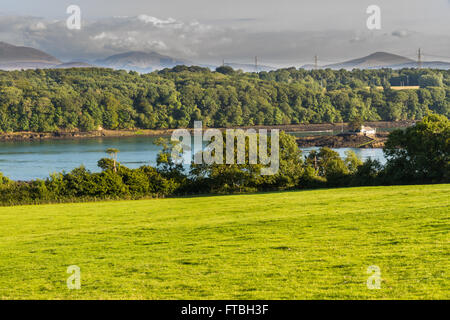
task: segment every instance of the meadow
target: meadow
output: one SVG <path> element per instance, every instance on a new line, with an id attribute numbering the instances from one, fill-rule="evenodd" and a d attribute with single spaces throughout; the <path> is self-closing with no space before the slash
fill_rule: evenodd
<path id="1" fill-rule="evenodd" d="M 450 299 L 450 249 L 449 242 L 450 184 L 433 185 L 348 188 L 222 196 L 213 196 L 133 201 L 123 201 L 7 207 L 0 207 L 0 299 Z M 81 268 L 81 289 L 69 290 L 65 282 L 70 275 L 66 271 L 71 264 Z M 367 289 L 367 267 L 377 265 L 381 271 L 381 289 Z"/>

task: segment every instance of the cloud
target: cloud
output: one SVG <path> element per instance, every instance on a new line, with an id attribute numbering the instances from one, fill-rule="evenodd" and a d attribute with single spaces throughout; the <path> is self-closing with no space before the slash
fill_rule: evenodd
<path id="1" fill-rule="evenodd" d="M 115 17 L 94 21 L 82 21 L 81 30 L 68 30 L 64 20 L 46 21 L 40 18 L 15 16 L 9 17 L 0 16 L 0 39 L 14 44 L 29 45 L 49 52 L 63 59 L 69 60 L 77 58 L 88 59 L 97 58 L 125 51 L 158 51 L 164 54 L 170 54 L 187 58 L 199 56 L 204 44 L 219 42 L 223 40 L 215 41 L 215 39 L 226 39 L 227 29 L 214 27 L 194 21 L 185 22 L 176 20 L 172 18 L 162 19 L 147 15 L 141 15 L 132 17 Z"/>
<path id="2" fill-rule="evenodd" d="M 137 16 L 138 20 L 142 21 L 147 24 L 152 24 L 153 26 L 160 27 L 168 25 L 173 26 L 175 26 L 177 28 L 182 26 L 182 24 L 176 22 L 176 20 L 172 18 L 170 18 L 166 20 L 162 20 L 155 17 L 149 16 L 144 14 Z"/>
<path id="3" fill-rule="evenodd" d="M 419 46 L 428 47 L 430 52 L 450 52 L 450 42 L 447 35 L 425 35 L 405 29 L 397 28 L 377 33 L 367 31 L 339 30 L 297 31 L 278 30 L 274 31 L 256 30 L 243 27 L 232 27 L 220 24 L 211 24 L 194 20 L 184 21 L 172 18 L 160 18 L 143 14 L 135 16 L 118 16 L 91 21 L 82 20 L 82 30 L 67 30 L 66 20 L 52 20 L 35 17 L 21 16 L 0 16 L 0 40 L 14 44 L 31 46 L 45 51 L 64 61 L 82 60 L 91 61 L 127 51 L 154 51 L 177 58 L 182 58 L 200 63 L 220 64 L 223 58 L 229 62 L 252 63 L 254 56 L 258 56 L 262 64 L 285 65 L 298 65 L 312 61 L 316 53 L 324 64 L 368 54 L 377 51 L 385 51 L 412 56 Z"/>
<path id="4" fill-rule="evenodd" d="M 402 38 L 410 36 L 412 34 L 409 31 L 405 30 L 396 30 L 392 32 L 391 35 L 397 37 Z"/>
<path id="5" fill-rule="evenodd" d="M 46 24 L 44 22 L 40 21 L 38 22 L 37 23 L 30 26 L 30 30 L 33 31 L 45 30 L 46 28 Z"/>

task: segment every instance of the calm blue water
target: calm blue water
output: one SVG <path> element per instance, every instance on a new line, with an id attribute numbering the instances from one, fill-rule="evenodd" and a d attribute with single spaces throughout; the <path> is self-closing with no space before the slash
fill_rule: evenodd
<path id="1" fill-rule="evenodd" d="M 156 157 L 161 147 L 154 145 L 155 137 L 123 137 L 121 138 L 98 138 L 75 140 L 62 140 L 15 142 L 0 142 L 0 172 L 14 180 L 29 180 L 38 178 L 43 179 L 53 172 L 69 171 L 81 165 L 94 172 L 98 172 L 97 161 L 104 157 L 108 157 L 105 153 L 106 148 L 116 148 L 120 150 L 118 160 L 124 165 L 131 168 L 135 168 L 145 165 L 156 165 Z M 363 160 L 368 158 L 377 159 L 384 164 L 385 160 L 381 149 L 352 149 Z M 339 152 L 341 156 L 345 156 L 345 152 L 348 148 L 334 149 Z M 316 148 L 304 148 L 305 154 Z"/>

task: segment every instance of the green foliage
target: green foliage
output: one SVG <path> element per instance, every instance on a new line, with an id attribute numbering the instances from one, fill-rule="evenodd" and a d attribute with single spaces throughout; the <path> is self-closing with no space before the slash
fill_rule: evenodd
<path id="1" fill-rule="evenodd" d="M 350 150 L 345 152 L 346 156 L 346 157 L 344 161 L 349 171 L 349 173 L 354 174 L 359 170 L 357 169 L 363 165 L 363 162 L 357 156 L 354 151 Z"/>
<path id="2" fill-rule="evenodd" d="M 250 141 L 253 138 L 257 142 L 256 153 L 259 154 L 260 136 L 255 133 L 254 137 L 245 137 L 245 158 L 244 163 L 237 164 L 237 152 L 238 140 L 234 137 L 234 164 L 192 164 L 190 173 L 194 182 L 206 192 L 221 193 L 232 193 L 247 192 L 269 190 L 280 190 L 291 189 L 298 185 L 298 181 L 303 173 L 303 162 L 301 154 L 294 137 L 283 132 L 280 132 L 279 139 L 279 169 L 275 175 L 261 175 L 261 169 L 264 167 L 259 159 L 258 164 L 252 164 L 249 157 Z M 268 136 L 267 147 L 269 158 L 272 152 L 271 136 Z M 223 154 L 225 159 L 227 146 L 227 135 L 225 134 L 223 146 Z"/>
<path id="3" fill-rule="evenodd" d="M 113 161 L 113 169 L 115 173 L 117 170 L 116 164 L 117 160 L 117 156 L 119 152 L 119 150 L 114 148 L 108 148 L 106 151 L 106 153 L 110 156 Z M 100 168 L 102 164 L 99 163 Z"/>
<path id="4" fill-rule="evenodd" d="M 356 132 L 360 131 L 364 123 L 361 117 L 359 116 L 352 118 L 349 122 L 348 126 L 350 131 Z"/>
<path id="5" fill-rule="evenodd" d="M 369 158 L 369 159 L 357 167 L 357 171 L 352 175 L 351 185 L 356 186 L 370 186 L 377 185 L 381 184 L 379 176 L 382 172 L 383 168 L 379 161 L 373 160 Z"/>
<path id="6" fill-rule="evenodd" d="M 10 184 L 11 182 L 9 178 L 4 176 L 0 171 L 0 186 L 2 186 Z"/>
<path id="7" fill-rule="evenodd" d="M 216 72 L 226 75 L 230 75 L 234 74 L 234 71 L 232 67 L 228 66 L 221 66 L 216 68 Z"/>
<path id="8" fill-rule="evenodd" d="M 108 148 L 106 151 L 106 153 L 112 157 L 113 158 L 114 156 L 114 159 L 117 155 L 118 152 L 119 154 L 119 150 L 114 148 Z"/>
<path id="9" fill-rule="evenodd" d="M 158 153 L 157 160 L 157 170 L 161 175 L 178 183 L 179 187 L 186 182 L 186 177 L 184 173 L 184 168 L 181 159 L 183 151 L 181 148 L 177 149 L 177 159 L 173 159 L 172 154 L 175 147 L 179 147 L 177 141 L 174 141 L 163 138 L 159 138 L 155 143 L 157 145 L 162 146 L 162 150 Z"/>
<path id="10" fill-rule="evenodd" d="M 450 98 L 449 93 L 450 71 L 433 71 L 406 69 L 396 71 L 387 69 L 346 71 L 318 70 L 309 71 L 292 68 L 260 73 L 247 73 L 237 72 L 227 66 L 218 68 L 216 73 L 204 68 L 179 66 L 148 74 L 129 73 L 107 69 L 93 68 L 0 72 L 0 132 L 36 131 L 89 131 L 101 128 L 114 130 L 125 129 L 158 129 L 188 127 L 196 120 L 202 120 L 207 127 L 226 127 L 246 125 L 267 125 L 334 122 L 348 121 L 358 117 L 364 121 L 421 119 L 431 110 L 436 113 L 450 116 Z M 398 91 L 389 89 L 389 82 L 413 85 L 419 85 L 419 79 L 423 88 L 418 90 L 404 90 Z M 375 89 L 385 83 L 386 90 Z"/>
<path id="11" fill-rule="evenodd" d="M 442 87 L 443 85 L 443 78 L 442 74 L 423 74 L 419 79 L 419 85 L 421 88 L 432 87 Z"/>
<path id="12" fill-rule="evenodd" d="M 425 117 L 422 121 L 411 127 L 403 131 L 397 130 L 391 133 L 385 146 L 384 151 L 389 160 L 386 169 L 387 176 L 393 181 L 397 183 L 404 183 L 419 182 L 423 183 L 432 182 L 444 182 L 450 180 L 450 120 L 444 116 L 434 114 Z"/>
<path id="13" fill-rule="evenodd" d="M 114 170 L 115 164 L 113 159 L 107 158 L 102 158 L 97 162 L 97 166 L 103 170 Z"/>

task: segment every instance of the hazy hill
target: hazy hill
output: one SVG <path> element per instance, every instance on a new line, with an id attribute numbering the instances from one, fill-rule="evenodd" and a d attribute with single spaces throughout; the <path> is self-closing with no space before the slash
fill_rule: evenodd
<path id="1" fill-rule="evenodd" d="M 89 68 L 96 67 L 92 65 L 84 62 L 66 62 L 68 63 L 63 63 L 56 66 L 56 68 Z"/>
<path id="2" fill-rule="evenodd" d="M 40 69 L 53 68 L 73 68 L 94 67 L 98 66 L 116 69 L 132 70 L 144 73 L 167 68 L 172 68 L 178 65 L 185 65 L 189 66 L 195 64 L 187 60 L 179 59 L 153 52 L 132 51 L 110 56 L 104 59 L 99 59 L 92 63 L 78 62 L 68 62 L 64 63 L 50 54 L 34 48 L 21 46 L 17 46 L 0 41 L 0 70 Z M 390 68 L 394 69 L 409 68 L 418 68 L 417 62 L 413 60 L 402 56 L 384 52 L 377 52 L 367 56 L 339 63 L 331 64 L 318 67 L 322 69 L 329 68 L 337 70 L 342 69 L 352 70 L 353 69 L 367 69 Z M 429 61 L 421 63 L 423 68 L 450 70 L 450 63 L 439 61 Z M 255 68 L 254 64 L 227 63 L 225 64 L 236 70 L 240 69 L 246 72 L 255 72 Z M 258 65 L 258 71 L 269 71 L 277 69 L 267 65 Z M 300 67 L 309 70 L 314 69 L 314 65 L 308 64 Z M 217 66 L 198 64 L 200 66 L 207 67 L 214 70 Z"/>
<path id="3" fill-rule="evenodd" d="M 253 64 L 230 63 L 225 63 L 226 66 L 230 66 L 231 67 L 235 70 L 242 70 L 245 72 L 255 72 L 256 70 L 255 65 Z M 277 68 L 265 65 L 258 65 L 257 70 L 259 72 L 263 71 L 267 71 L 276 70 Z"/>
<path id="4" fill-rule="evenodd" d="M 37 69 L 60 68 L 72 68 L 93 67 L 92 65 L 82 62 L 71 62 L 63 63 L 58 59 L 51 55 L 35 48 L 12 45 L 4 42 L 0 42 L 0 69 L 5 70 Z"/>
<path id="5" fill-rule="evenodd" d="M 19 69 L 42 68 L 55 66 L 56 65 L 61 64 L 61 61 L 51 55 L 39 50 L 30 47 L 16 46 L 4 42 L 0 42 L 0 69 L 4 69 L 8 70 Z"/>
<path id="6" fill-rule="evenodd" d="M 167 68 L 171 68 L 177 65 L 192 65 L 189 61 L 178 59 L 167 56 L 162 55 L 156 52 L 151 52 L 149 53 L 137 51 L 133 51 L 131 52 L 127 52 L 111 56 L 101 60 L 97 60 L 95 64 L 105 67 L 108 67 L 116 69 L 132 70 L 142 72 L 150 72 L 154 70 Z"/>
<path id="7" fill-rule="evenodd" d="M 302 65 L 300 68 L 300 69 L 311 70 L 315 69 L 315 65 L 313 64 L 304 64 L 306 65 Z M 323 67 L 319 66 L 317 67 L 320 69 Z"/>
<path id="8" fill-rule="evenodd" d="M 367 69 L 388 67 L 388 66 L 405 64 L 414 63 L 414 60 L 401 56 L 389 53 L 383 52 L 377 52 L 370 55 L 360 58 L 347 61 L 341 63 L 331 64 L 324 67 L 324 68 L 339 69 L 349 69 L 347 70 L 356 69 Z"/>
<path id="9" fill-rule="evenodd" d="M 319 68 L 343 69 L 351 70 L 354 69 L 369 69 L 390 68 L 394 69 L 411 68 L 419 68 L 417 61 L 399 55 L 383 52 L 376 52 L 368 56 L 339 63 L 327 65 Z M 441 61 L 425 61 L 421 63 L 423 68 L 450 70 L 450 63 Z M 306 65 L 301 68 L 308 69 L 314 69 L 313 65 Z"/>
<path id="10" fill-rule="evenodd" d="M 445 70 L 450 70 L 450 64 L 449 62 L 435 61 L 425 61 L 427 62 L 422 62 L 422 68 L 436 69 Z M 414 68 L 418 68 L 418 63 L 416 62 L 411 62 L 409 63 L 402 64 L 396 65 L 394 65 L 388 66 L 393 69 Z"/>
<path id="11" fill-rule="evenodd" d="M 0 62 L 4 63 L 9 62 L 39 62 L 53 64 L 58 64 L 62 62 L 51 55 L 39 50 L 30 47 L 16 46 L 0 41 Z"/>

